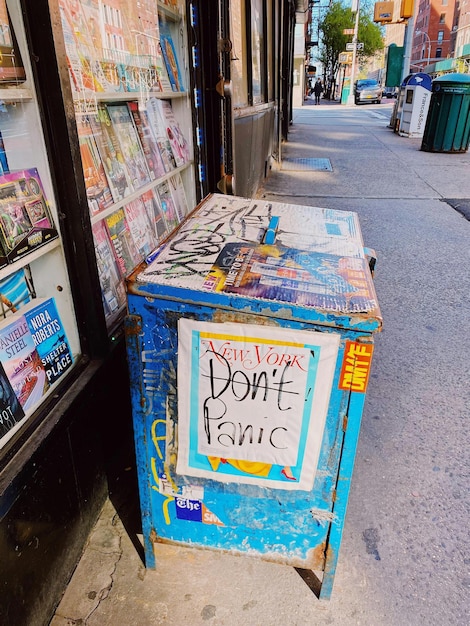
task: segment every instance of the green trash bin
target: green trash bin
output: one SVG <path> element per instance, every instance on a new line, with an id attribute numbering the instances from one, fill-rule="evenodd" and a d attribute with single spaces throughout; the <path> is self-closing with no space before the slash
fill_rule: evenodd
<path id="1" fill-rule="evenodd" d="M 422 142 L 421 150 L 432 152 L 455 152 L 459 153 L 468 151 L 470 139 L 470 75 L 458 73 L 452 73 L 433 79 L 431 100 Z"/>

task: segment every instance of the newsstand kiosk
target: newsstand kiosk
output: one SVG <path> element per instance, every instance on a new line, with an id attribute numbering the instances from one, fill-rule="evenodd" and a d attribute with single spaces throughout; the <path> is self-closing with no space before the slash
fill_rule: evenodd
<path id="1" fill-rule="evenodd" d="M 356 213 L 217 195 L 208 196 L 158 250 L 128 280 L 128 311 L 126 329 L 146 566 L 155 567 L 154 541 L 247 555 L 316 571 L 321 581 L 320 599 L 330 598 L 338 556 L 373 350 L 373 334 L 381 329 L 381 317 Z"/>

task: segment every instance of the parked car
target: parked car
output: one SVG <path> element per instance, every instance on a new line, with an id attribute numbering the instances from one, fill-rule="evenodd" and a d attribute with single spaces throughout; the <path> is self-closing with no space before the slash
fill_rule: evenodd
<path id="1" fill-rule="evenodd" d="M 389 87 L 385 86 L 383 90 L 383 97 L 386 98 L 397 98 L 398 92 L 398 88 L 396 87 Z"/>
<path id="2" fill-rule="evenodd" d="M 370 79 L 359 79 L 354 84 L 354 96 L 355 104 L 370 102 L 380 104 L 382 96 L 382 89 L 376 80 Z"/>

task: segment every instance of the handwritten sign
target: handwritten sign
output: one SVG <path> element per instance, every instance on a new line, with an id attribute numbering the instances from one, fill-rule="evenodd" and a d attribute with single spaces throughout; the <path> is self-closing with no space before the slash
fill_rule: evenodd
<path id="1" fill-rule="evenodd" d="M 284 328 L 243 324 L 222 324 L 199 322 L 183 318 L 178 321 L 178 473 L 208 478 L 225 482 L 252 483 L 275 488 L 310 490 L 313 486 L 335 368 L 340 338 L 337 333 L 294 330 Z"/>

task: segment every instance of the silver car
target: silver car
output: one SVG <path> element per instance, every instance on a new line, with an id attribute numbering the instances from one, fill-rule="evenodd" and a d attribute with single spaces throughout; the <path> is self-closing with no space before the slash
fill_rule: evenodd
<path id="1" fill-rule="evenodd" d="M 362 79 L 356 81 L 354 85 L 354 96 L 355 104 L 370 102 L 380 104 L 382 96 L 382 89 L 376 81 L 371 79 Z"/>

